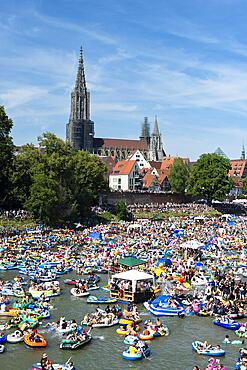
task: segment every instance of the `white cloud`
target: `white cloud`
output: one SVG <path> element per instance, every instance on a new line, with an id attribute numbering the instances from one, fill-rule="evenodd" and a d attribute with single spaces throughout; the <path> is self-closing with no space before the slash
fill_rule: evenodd
<path id="1" fill-rule="evenodd" d="M 46 97 L 47 97 L 48 93 L 46 89 L 35 86 L 25 86 L 21 87 L 17 87 L 17 88 L 0 93 L 0 100 L 8 109 L 13 108 L 19 107 L 30 102 L 34 100 L 39 99 Z"/>

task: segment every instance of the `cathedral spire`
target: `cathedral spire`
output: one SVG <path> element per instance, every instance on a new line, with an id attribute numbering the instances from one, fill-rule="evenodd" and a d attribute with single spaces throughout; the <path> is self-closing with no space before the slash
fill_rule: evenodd
<path id="1" fill-rule="evenodd" d="M 245 147 L 243 142 L 243 144 L 241 154 L 241 160 L 245 160 L 246 159 L 245 152 Z"/>
<path id="2" fill-rule="evenodd" d="M 81 45 L 80 52 L 78 67 L 77 74 L 75 87 L 78 89 L 82 89 L 82 90 L 86 91 L 86 83 L 84 67 L 83 56 L 83 50 Z"/>
<path id="3" fill-rule="evenodd" d="M 157 136 L 159 136 L 160 135 L 158 127 L 157 115 L 155 115 L 155 119 L 154 124 L 152 135 Z"/>

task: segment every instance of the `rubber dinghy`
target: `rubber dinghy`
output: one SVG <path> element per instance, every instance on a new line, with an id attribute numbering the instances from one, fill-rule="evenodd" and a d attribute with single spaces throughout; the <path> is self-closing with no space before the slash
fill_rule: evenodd
<path id="1" fill-rule="evenodd" d="M 227 321 L 223 319 L 218 319 L 213 321 L 213 324 L 224 328 L 230 330 L 238 330 L 240 328 L 240 324 L 239 323 L 231 322 Z"/>
<path id="2" fill-rule="evenodd" d="M 123 359 L 128 360 L 134 361 L 135 360 L 139 360 L 143 358 L 149 357 L 151 355 L 151 351 L 149 347 L 141 351 L 134 354 L 131 354 L 129 350 L 130 349 L 123 351 L 122 357 L 123 355 Z"/>
<path id="3" fill-rule="evenodd" d="M 72 288 L 70 292 L 71 292 L 72 295 L 76 297 L 81 297 L 88 296 L 91 294 L 87 291 L 83 291 L 83 292 L 76 288 Z"/>
<path id="4" fill-rule="evenodd" d="M 117 302 L 117 299 L 113 298 L 102 298 L 104 297 L 99 298 L 95 296 L 91 296 L 87 299 L 87 303 L 96 304 L 112 304 Z"/>
<path id="5" fill-rule="evenodd" d="M 65 364 L 52 364 L 52 365 L 54 369 L 55 370 L 76 370 L 74 366 L 70 367 L 72 366 Z M 41 364 L 39 363 L 35 363 L 35 365 L 34 363 L 30 369 L 27 370 L 42 370 Z"/>
<path id="6" fill-rule="evenodd" d="M 216 357 L 220 357 L 225 355 L 225 351 L 224 350 L 220 348 L 214 347 L 213 346 L 207 349 L 200 349 L 204 342 L 196 341 L 192 343 L 192 349 L 198 353 L 198 354 L 206 356 Z"/>
<path id="7" fill-rule="evenodd" d="M 7 341 L 10 343 L 18 343 L 23 341 L 24 337 L 24 336 L 20 330 L 16 330 L 16 331 L 8 335 L 7 336 Z"/>
<path id="8" fill-rule="evenodd" d="M 67 340 L 65 339 L 63 340 L 60 345 L 60 349 L 75 350 L 80 348 L 87 344 L 91 341 L 92 337 L 93 336 L 89 335 L 84 339 L 86 340 L 80 341 Z"/>
<path id="9" fill-rule="evenodd" d="M 156 316 L 177 316 L 181 314 L 185 313 L 183 306 L 171 296 L 169 295 L 162 295 L 157 298 L 153 301 L 151 302 L 149 301 L 144 303 L 145 308 L 149 311 Z M 171 307 L 169 300 L 173 299 L 173 303 L 175 303 L 176 307 Z"/>

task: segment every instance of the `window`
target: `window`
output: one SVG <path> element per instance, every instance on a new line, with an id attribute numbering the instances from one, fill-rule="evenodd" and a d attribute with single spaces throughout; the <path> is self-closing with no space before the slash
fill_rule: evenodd
<path id="1" fill-rule="evenodd" d="M 121 184 L 121 178 L 118 178 L 118 184 Z"/>

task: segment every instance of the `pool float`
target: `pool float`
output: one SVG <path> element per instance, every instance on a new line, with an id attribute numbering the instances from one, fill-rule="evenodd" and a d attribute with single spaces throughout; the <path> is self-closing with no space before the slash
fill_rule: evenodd
<path id="1" fill-rule="evenodd" d="M 99 298 L 95 296 L 91 296 L 87 299 L 87 303 L 96 304 L 109 304 L 116 303 L 117 301 L 117 299 L 113 298 Z"/>
<path id="2" fill-rule="evenodd" d="M 24 337 L 24 335 L 18 330 L 16 330 L 16 331 L 8 335 L 7 336 L 7 341 L 10 343 L 18 343 L 23 341 Z"/>
<path id="3" fill-rule="evenodd" d="M 122 355 L 124 360 L 130 360 L 134 361 L 135 360 L 139 360 L 143 358 L 149 357 L 151 353 L 151 351 L 149 347 L 141 351 L 134 354 L 131 354 L 129 350 L 129 349 L 124 351 Z"/>
<path id="4" fill-rule="evenodd" d="M 116 333 L 119 335 L 128 335 L 129 333 L 129 331 L 124 328 L 118 328 L 117 330 L 116 328 Z"/>
<path id="5" fill-rule="evenodd" d="M 151 334 L 146 335 L 142 334 L 139 335 L 139 339 L 145 341 L 154 339 L 154 335 L 150 333 Z"/>
<path id="6" fill-rule="evenodd" d="M 198 353 L 198 354 L 206 356 L 219 357 L 224 356 L 226 351 L 220 348 L 213 347 L 206 349 L 199 349 L 199 346 L 203 346 L 203 342 L 197 341 L 196 341 L 192 343 L 192 349 Z"/>
<path id="7" fill-rule="evenodd" d="M 241 338 L 247 338 L 247 331 L 243 332 L 242 332 L 238 330 L 234 331 L 235 334 L 236 335 Z"/>
<path id="8" fill-rule="evenodd" d="M 223 320 L 218 319 L 213 321 L 213 324 L 224 328 L 230 330 L 238 330 L 240 328 L 240 324 L 239 323 L 231 322 Z"/>
<path id="9" fill-rule="evenodd" d="M 72 295 L 76 297 L 81 297 L 88 296 L 91 294 L 87 291 L 80 292 L 77 288 L 72 288 L 70 292 L 71 292 Z"/>
<path id="10" fill-rule="evenodd" d="M 121 325 L 125 325 L 134 324 L 132 323 L 136 324 L 141 322 L 142 320 L 143 319 L 139 318 L 135 320 L 130 318 L 126 319 L 127 318 L 122 318 L 121 320 L 120 318 L 119 324 Z"/>
<path id="11" fill-rule="evenodd" d="M 111 327 L 118 324 L 120 319 L 116 318 L 114 320 L 107 324 L 103 322 L 96 323 L 90 324 L 92 323 L 87 323 L 83 322 L 80 324 L 85 325 L 86 325 L 90 326 L 94 328 L 100 328 Z"/>
<path id="12" fill-rule="evenodd" d="M 128 345 L 132 344 L 136 344 L 138 341 L 138 337 L 133 335 L 127 335 L 124 340 L 123 343 Z"/>
<path id="13" fill-rule="evenodd" d="M 3 353 L 5 349 L 5 346 L 4 345 L 0 345 L 0 353 Z"/>
<path id="14" fill-rule="evenodd" d="M 46 347 L 47 345 L 47 343 L 45 339 L 42 335 L 37 333 L 36 336 L 37 337 L 39 338 L 39 341 L 32 341 L 30 340 L 31 334 L 28 334 L 24 335 L 24 343 L 29 346 L 35 348 L 42 347 Z"/>
<path id="15" fill-rule="evenodd" d="M 8 311 L 0 311 L 0 316 L 8 316 L 13 317 L 17 316 L 18 310 L 11 308 L 13 309 L 9 309 Z"/>
<path id="16" fill-rule="evenodd" d="M 4 333 L 0 333 L 0 344 L 4 343 L 5 341 L 6 343 L 7 337 Z"/>

